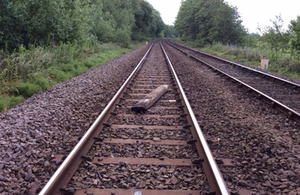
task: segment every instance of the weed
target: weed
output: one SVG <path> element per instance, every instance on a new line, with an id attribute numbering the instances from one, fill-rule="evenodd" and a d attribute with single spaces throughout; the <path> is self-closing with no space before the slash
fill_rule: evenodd
<path id="1" fill-rule="evenodd" d="M 75 76 L 77 76 L 81 74 L 82 73 L 86 72 L 88 69 L 88 68 L 84 66 L 80 66 L 75 70 L 74 70 L 72 74 Z"/>
<path id="2" fill-rule="evenodd" d="M 59 64 L 59 67 L 61 67 L 62 71 L 67 72 L 71 72 L 74 68 L 74 66 L 70 63 L 66 64 Z"/>
<path id="3" fill-rule="evenodd" d="M 19 83 L 16 88 L 17 90 L 17 94 L 15 95 L 21 95 L 25 98 L 27 98 L 31 96 L 35 93 L 42 91 L 42 88 L 39 86 L 33 83 L 30 83 L 27 82 L 23 83 Z"/>
<path id="4" fill-rule="evenodd" d="M 56 80 L 56 81 L 61 82 L 67 80 L 69 78 L 68 74 L 64 72 L 59 70 L 55 70 L 54 72 L 54 76 Z"/>
<path id="5" fill-rule="evenodd" d="M 93 67 L 93 63 L 89 61 L 85 61 L 84 64 L 87 68 L 89 68 Z"/>
<path id="6" fill-rule="evenodd" d="M 34 80 L 34 84 L 38 85 L 42 90 L 45 90 L 49 88 L 49 82 L 46 78 L 41 76 L 42 75 L 35 75 Z"/>
<path id="7" fill-rule="evenodd" d="M 84 43 L 80 44 L 76 43 L 62 43 L 53 48 L 52 46 L 36 47 L 31 46 L 28 50 L 21 46 L 15 52 L 10 54 L 0 50 L 0 57 L 1 55 L 0 65 L 1 98 L 5 95 L 5 100 L 0 99 L 0 112 L 17 104 L 37 92 L 43 91 L 56 84 L 71 78 L 89 70 L 100 64 L 110 60 L 129 51 L 129 48 L 121 48 L 118 44 L 109 43 L 103 44 L 95 42 L 91 43 Z M 130 45 L 131 48 L 135 48 L 141 46 L 141 43 Z"/>
<path id="8" fill-rule="evenodd" d="M 11 96 L 9 103 L 8 108 L 11 108 L 20 103 L 24 101 L 26 99 L 22 96 L 13 96 L 12 98 Z"/>

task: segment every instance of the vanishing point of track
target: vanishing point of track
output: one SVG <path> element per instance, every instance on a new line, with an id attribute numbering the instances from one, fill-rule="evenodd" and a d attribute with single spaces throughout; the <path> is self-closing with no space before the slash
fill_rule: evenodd
<path id="1" fill-rule="evenodd" d="M 156 194 L 200 194 L 229 194 L 226 186 L 194 115 L 170 61 L 162 45 L 154 43 L 113 98 L 52 177 L 40 193 L 41 195 L 48 194 L 102 194 L 106 195 L 119 194 L 149 195 Z M 142 113 L 133 112 L 130 108 L 140 99 L 160 85 L 168 85 L 169 89 L 150 109 Z"/>

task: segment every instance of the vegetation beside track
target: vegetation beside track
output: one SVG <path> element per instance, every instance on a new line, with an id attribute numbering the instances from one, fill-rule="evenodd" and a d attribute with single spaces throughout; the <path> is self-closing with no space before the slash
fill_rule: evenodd
<path id="1" fill-rule="evenodd" d="M 34 93 L 43 91 L 56 84 L 80 74 L 104 62 L 114 58 L 138 46 L 138 44 L 131 45 L 132 41 L 143 42 L 158 38 L 171 37 L 177 36 L 174 26 L 164 24 L 159 12 L 153 8 L 153 6 L 144 0 L 128 0 L 124 1 L 114 0 L 59 0 L 43 1 L 29 0 L 25 1 L 19 0 L 2 0 L 1 5 L 0 28 L 0 112 L 12 107 L 18 103 L 23 101 Z"/>
<path id="2" fill-rule="evenodd" d="M 288 77 L 296 79 L 300 79 L 300 16 L 290 21 L 288 29 L 285 29 L 283 20 L 281 16 L 277 16 L 271 22 L 272 26 L 260 27 L 258 29 L 260 33 L 249 33 L 242 23 L 237 8 L 230 5 L 227 2 L 215 0 L 208 1 L 202 0 L 187 0 L 182 3 L 175 24 L 175 28 L 179 31 L 181 40 L 187 45 L 199 48 L 205 51 L 240 61 L 246 64 L 258 66 L 263 57 L 269 58 L 269 70 Z"/>
<path id="3" fill-rule="evenodd" d="M 99 44 L 91 45 L 87 44 L 83 45 L 75 44 L 62 44 L 54 48 L 50 47 L 44 48 L 38 47 L 34 47 L 27 49 L 20 47 L 19 50 L 9 55 L 4 59 L 2 61 L 3 66 L 0 74 L 0 112 L 10 108 L 23 101 L 35 93 L 44 91 L 58 83 L 69 79 L 93 68 L 101 64 L 142 45 L 142 43 L 133 43 L 125 48 L 113 43 L 109 43 L 105 44 Z"/>
<path id="4" fill-rule="evenodd" d="M 264 56 L 268 57 L 274 55 L 271 50 L 266 50 L 268 49 L 261 50 L 257 48 L 244 47 L 238 46 L 223 45 L 218 43 L 211 45 L 207 45 L 206 47 L 200 48 L 201 50 L 238 61 L 239 61 L 247 65 L 254 66 L 260 66 L 261 58 Z M 281 54 L 277 60 L 270 60 L 269 67 L 268 65 L 268 70 L 285 76 L 291 78 L 296 79 L 300 79 L 300 61 L 296 59 L 291 57 L 287 54 Z"/>
<path id="5" fill-rule="evenodd" d="M 244 64 L 257 67 L 260 66 L 261 60 L 262 57 L 266 57 L 270 60 L 269 63 L 268 70 L 287 77 L 294 79 L 300 79 L 300 61 L 297 56 L 294 56 L 289 53 L 285 52 L 277 52 L 264 46 L 260 47 L 250 47 L 238 45 L 225 45 L 221 43 L 217 43 L 206 45 L 202 47 L 197 46 L 192 42 L 184 42 L 178 39 L 177 40 L 178 43 L 204 51 L 220 56 L 224 57 L 244 63 Z"/>

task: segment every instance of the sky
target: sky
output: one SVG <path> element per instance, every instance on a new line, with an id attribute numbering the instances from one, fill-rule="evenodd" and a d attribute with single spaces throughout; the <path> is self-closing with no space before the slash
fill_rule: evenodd
<path id="1" fill-rule="evenodd" d="M 249 33 L 260 33 L 257 29 L 258 26 L 263 27 L 268 26 L 272 26 L 271 20 L 275 20 L 277 15 L 281 15 L 284 23 L 283 26 L 286 30 L 291 20 L 297 19 L 297 16 L 300 16 L 300 0 L 250 0 L 225 0 L 228 4 L 237 8 L 243 22 L 243 26 L 247 29 Z M 181 4 L 181 0 L 147 0 L 155 9 L 159 11 L 163 20 L 166 24 L 173 25 L 175 21 L 178 12 Z"/>

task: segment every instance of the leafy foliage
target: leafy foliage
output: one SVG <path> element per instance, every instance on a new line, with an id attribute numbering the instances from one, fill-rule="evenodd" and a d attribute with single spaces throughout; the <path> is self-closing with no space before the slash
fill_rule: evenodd
<path id="1" fill-rule="evenodd" d="M 280 15 L 275 17 L 277 18 L 276 19 L 271 21 L 273 24 L 273 26 L 267 26 L 265 30 L 261 30 L 263 35 L 260 39 L 261 43 L 262 41 L 264 47 L 269 47 L 272 52 L 272 57 L 271 55 L 272 60 L 277 61 L 279 57 L 279 53 L 283 53 L 287 51 L 289 49 L 289 45 L 288 44 L 291 37 L 291 36 L 290 32 L 283 29 L 283 21 Z"/>
<path id="2" fill-rule="evenodd" d="M 290 26 L 290 30 L 291 30 L 293 35 L 290 40 L 290 44 L 292 48 L 292 53 L 297 55 L 299 60 L 300 58 L 300 16 L 298 16 L 296 20 L 292 20 Z"/>
<path id="3" fill-rule="evenodd" d="M 84 5 L 84 1 L 78 0 L 55 1 L 49 0 L 38 1 L 34 0 L 23 1 L 19 0 L 6 0 L 1 1 L 3 13 L 1 9 L 0 28 L 0 32 L 3 36 L 0 40 L 0 44 L 1 48 L 6 47 L 11 51 L 21 45 L 29 46 L 31 44 L 43 46 L 47 43 L 51 42 L 55 45 L 60 42 L 71 42 L 75 40 L 84 40 L 86 34 L 89 30 L 87 20 L 88 22 L 88 6 Z"/>
<path id="4" fill-rule="evenodd" d="M 0 112 L 9 108 L 29 97 L 35 93 L 43 91 L 56 84 L 71 78 L 89 70 L 103 63 L 129 51 L 129 49 L 120 47 L 119 45 L 114 43 L 87 45 L 88 44 L 81 45 L 73 43 L 61 44 L 54 48 L 50 46 L 46 46 L 42 49 L 41 47 L 33 47 L 27 50 L 21 48 L 16 52 L 9 55 L 1 62 L 6 61 L 6 66 L 0 73 Z M 130 48 L 134 48 L 141 45 L 130 45 Z"/>
<path id="5" fill-rule="evenodd" d="M 297 18 L 297 20 L 292 20 L 288 30 L 283 28 L 283 21 L 280 15 L 276 16 L 275 20 L 271 20 L 272 24 L 271 26 L 267 26 L 263 28 L 259 28 L 261 34 L 249 34 L 244 36 L 242 44 L 238 46 L 234 45 L 224 45 L 217 43 L 210 46 L 206 46 L 206 51 L 215 52 L 219 55 L 223 55 L 249 64 L 256 65 L 256 66 L 260 64 L 260 60 L 263 56 L 269 58 L 270 62 L 269 66 L 269 70 L 293 78 L 299 78 L 300 72 L 300 17 Z"/>
<path id="6" fill-rule="evenodd" d="M 0 3 L 1 14 L 0 19 L 0 50 L 11 52 L 23 44 L 27 49 L 31 45 L 44 47 L 46 45 L 56 46 L 62 43 L 71 43 L 76 42 L 80 44 L 87 42 L 92 42 L 99 41 L 103 43 L 108 42 L 116 42 L 126 46 L 132 40 L 141 40 L 151 38 L 155 38 L 164 36 L 164 31 L 166 27 L 161 18 L 159 13 L 147 2 L 143 0 L 49 0 L 40 1 L 36 0 L 1 0 Z"/>
<path id="7" fill-rule="evenodd" d="M 166 37 L 173 37 L 174 29 L 164 24 L 158 12 L 145 0 L 25 0 L 0 0 L 0 100 L 0 112 L 11 107 L 29 97 L 33 94 L 47 89 L 57 83 L 78 75 L 102 63 L 126 52 L 130 45 L 130 40 L 145 40 Z"/>
<path id="8" fill-rule="evenodd" d="M 199 45 L 211 44 L 215 42 L 220 42 L 224 44 L 238 44 L 242 43 L 242 39 L 245 34 L 245 30 L 241 24 L 241 20 L 239 20 L 239 16 L 236 8 L 230 6 L 222 0 L 212 0 L 208 1 L 204 0 L 187 0 L 182 3 L 175 24 L 175 26 L 181 35 L 184 41 L 195 41 Z"/>

